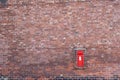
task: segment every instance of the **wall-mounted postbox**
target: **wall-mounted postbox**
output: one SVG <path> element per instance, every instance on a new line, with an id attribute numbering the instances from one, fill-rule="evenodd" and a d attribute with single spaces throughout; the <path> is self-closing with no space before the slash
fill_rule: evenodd
<path id="1" fill-rule="evenodd" d="M 74 55 L 75 53 L 74 57 L 74 61 L 75 67 L 80 69 L 85 67 L 86 66 L 85 63 L 85 59 L 86 49 L 84 48 L 74 48 Z"/>
<path id="2" fill-rule="evenodd" d="M 77 66 L 80 67 L 84 67 L 84 52 L 81 50 L 77 50 L 76 53 L 76 58 Z"/>

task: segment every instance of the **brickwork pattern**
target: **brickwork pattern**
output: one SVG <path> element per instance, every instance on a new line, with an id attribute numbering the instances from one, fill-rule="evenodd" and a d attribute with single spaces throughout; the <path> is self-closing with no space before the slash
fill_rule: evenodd
<path id="1" fill-rule="evenodd" d="M 47 77 L 57 75 L 78 75 L 85 76 L 89 75 L 104 76 L 110 77 L 114 75 L 120 75 L 120 60 L 119 62 L 120 54 L 120 0 L 82 0 L 78 1 L 76 0 L 66 1 L 58 0 L 56 3 L 56 0 L 8 0 L 6 7 L 0 7 L 0 74 L 9 76 L 36 77 Z M 85 47 L 87 50 L 87 54 L 84 56 L 87 58 L 86 62 L 88 67 L 84 70 L 74 70 L 74 64 L 72 60 L 73 54 L 72 49 L 75 47 Z"/>

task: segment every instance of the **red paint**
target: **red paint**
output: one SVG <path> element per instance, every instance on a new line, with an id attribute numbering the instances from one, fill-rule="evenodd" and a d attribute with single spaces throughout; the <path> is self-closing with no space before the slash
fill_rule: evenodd
<path id="1" fill-rule="evenodd" d="M 84 67 L 84 51 L 80 50 L 77 50 L 77 66 L 80 67 Z"/>

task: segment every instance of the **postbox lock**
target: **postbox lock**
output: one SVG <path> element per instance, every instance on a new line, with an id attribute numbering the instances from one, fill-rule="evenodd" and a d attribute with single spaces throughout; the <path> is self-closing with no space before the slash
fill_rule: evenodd
<path id="1" fill-rule="evenodd" d="M 85 68 L 85 59 L 86 49 L 84 48 L 74 48 L 74 55 L 75 53 L 74 58 L 74 62 L 75 68 L 80 69 L 81 69 Z"/>

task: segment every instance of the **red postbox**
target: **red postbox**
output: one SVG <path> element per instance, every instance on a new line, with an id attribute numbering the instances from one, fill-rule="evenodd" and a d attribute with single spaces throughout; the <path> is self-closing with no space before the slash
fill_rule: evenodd
<path id="1" fill-rule="evenodd" d="M 82 50 L 77 50 L 76 53 L 76 55 L 77 67 L 84 67 L 84 51 Z"/>

